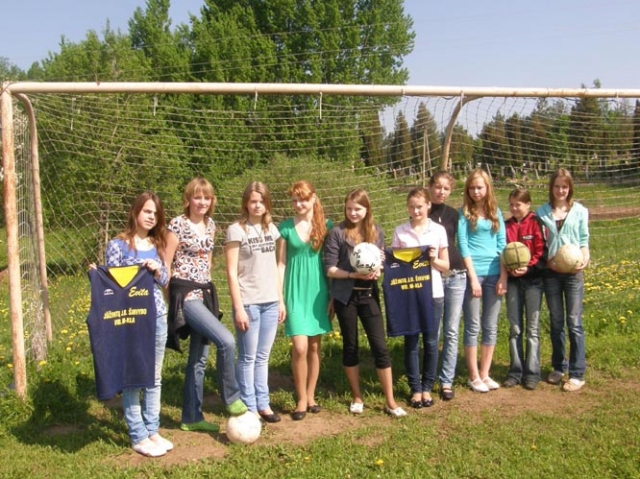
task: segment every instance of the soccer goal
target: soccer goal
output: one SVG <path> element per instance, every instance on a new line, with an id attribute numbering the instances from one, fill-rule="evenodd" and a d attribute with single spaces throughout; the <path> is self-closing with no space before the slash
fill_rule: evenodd
<path id="1" fill-rule="evenodd" d="M 389 237 L 395 226 L 406 220 L 405 195 L 410 187 L 426 185 L 432 172 L 445 168 L 459 179 L 449 204 L 460 207 L 464 177 L 477 166 L 490 172 L 501 199 L 517 184 L 531 189 L 536 207 L 547 200 L 547 177 L 558 166 L 570 169 L 579 185 L 577 198 L 591 210 L 594 262 L 613 263 L 625 259 L 638 232 L 640 161 L 640 90 L 479 88 L 363 85 L 156 83 L 24 83 L 2 84 L 2 142 L 6 251 L 1 283 L 9 285 L 9 309 L 0 320 L 11 323 L 15 387 L 21 396 L 26 392 L 25 359 L 43 360 L 66 312 L 88 308 L 88 286 L 74 289 L 72 296 L 57 299 L 55 312 L 49 305 L 50 290 L 69 277 L 83 277 L 90 262 L 102 262 L 107 240 L 122 230 L 132 199 L 143 190 L 154 190 L 164 202 L 168 219 L 181 212 L 181 192 L 190 178 L 200 174 L 215 186 L 218 202 L 214 218 L 218 226 L 214 279 L 218 280 L 220 298 L 228 302 L 221 255 L 225 227 L 237 218 L 242 190 L 250 179 L 264 181 L 272 191 L 276 223 L 293 214 L 286 192 L 293 180 L 306 179 L 315 185 L 329 217 L 338 223 L 343 217 L 343 199 L 350 189 L 363 186 L 371 195 L 374 217 Z M 507 211 L 506 199 L 499 206 Z"/>

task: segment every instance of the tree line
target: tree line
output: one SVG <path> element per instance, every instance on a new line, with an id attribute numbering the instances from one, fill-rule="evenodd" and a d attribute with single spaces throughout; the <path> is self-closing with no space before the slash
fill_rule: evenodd
<path id="1" fill-rule="evenodd" d="M 362 163 L 393 175 L 410 175 L 439 164 L 444 133 L 424 103 L 419 105 L 415 119 L 398 112 L 392 129 L 386 132 L 379 114 L 399 99 L 393 98 L 327 96 L 323 99 L 324 117 L 320 122 L 318 98 L 300 95 L 251 97 L 239 95 L 165 95 L 159 100 L 148 95 L 118 95 L 109 105 L 86 98 L 69 98 L 73 119 L 63 122 L 55 115 L 39 115 L 40 143 L 47 152 L 41 167 L 49 179 L 44 186 L 51 211 L 73 210 L 70 185 L 82 183 L 87 191 L 100 191 L 100 208 L 107 214 L 136 177 L 138 189 L 147 186 L 176 195 L 184 181 L 194 175 L 205 175 L 216 185 L 249 169 L 270 163 L 275 152 L 295 157 L 301 154 L 347 164 Z M 260 0 L 205 0 L 203 7 L 187 23 L 173 27 L 169 12 L 170 0 L 147 0 L 145 7 L 134 10 L 126 32 L 112 30 L 108 24 L 100 36 L 92 30 L 77 44 L 62 39 L 57 51 L 23 71 L 0 58 L 0 79 L 41 81 L 238 82 L 360 84 L 405 84 L 410 76 L 402 61 L 413 49 L 415 35 L 411 18 L 404 13 L 402 0 L 282 0 L 267 2 Z M 637 174 L 640 162 L 640 105 L 633 109 L 624 101 L 612 109 L 609 102 L 583 97 L 572 103 L 542 99 L 528 115 L 493 116 L 474 135 L 460 125 L 455 125 L 449 161 L 453 170 L 464 170 L 481 164 L 508 174 L 533 169 L 551 169 L 560 164 L 572 164 L 586 175 Z M 55 107 L 51 98 L 40 96 L 36 106 L 41 113 Z M 212 134 L 222 146 L 213 155 L 209 147 Z M 70 151 L 66 146 L 73 136 L 81 145 Z M 146 106 L 158 101 L 158 109 Z"/>

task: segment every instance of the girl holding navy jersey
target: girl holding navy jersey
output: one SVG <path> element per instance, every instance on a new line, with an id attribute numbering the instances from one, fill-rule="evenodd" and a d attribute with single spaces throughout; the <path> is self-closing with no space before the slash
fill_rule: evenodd
<path id="1" fill-rule="evenodd" d="M 497 337 L 497 325 L 502 296 L 506 293 L 507 281 L 506 270 L 500 266 L 499 255 L 506 245 L 505 225 L 501 211 L 498 207 L 491 180 L 488 174 L 482 169 L 476 169 L 468 177 L 465 186 L 463 205 L 460 214 L 458 229 L 459 248 L 468 276 L 468 284 L 463 304 L 465 356 L 469 374 L 469 385 L 473 391 L 483 393 L 501 387 L 489 375 Z M 482 333 L 480 365 L 478 368 L 477 346 L 480 329 Z"/>
<path id="2" fill-rule="evenodd" d="M 429 246 L 429 261 L 431 268 L 431 280 L 434 309 L 433 313 L 438 325 L 441 317 L 444 303 L 444 294 L 442 283 L 441 272 L 448 271 L 449 267 L 447 234 L 445 228 L 441 225 L 432 221 L 428 215 L 431 204 L 428 190 L 424 188 L 413 188 L 407 196 L 407 205 L 410 221 L 395 228 L 391 248 L 408 248 L 424 246 Z M 414 408 L 430 407 L 434 404 L 430 393 L 435 383 L 438 359 L 438 327 L 429 331 L 422 330 L 423 353 L 422 374 L 420 374 L 420 334 L 404 335 L 404 361 L 411 393 L 410 405 Z"/>
<path id="3" fill-rule="evenodd" d="M 173 444 L 159 434 L 161 379 L 167 332 L 167 309 L 161 289 L 168 284 L 168 271 L 164 261 L 166 241 L 164 208 L 158 196 L 151 192 L 146 192 L 137 196 L 130 210 L 127 226 L 124 231 L 108 243 L 106 251 L 106 266 L 120 266 L 141 265 L 153 272 L 155 280 L 154 296 L 157 314 L 156 323 L 156 337 L 154 386 L 150 388 L 125 388 L 122 393 L 124 417 L 128 427 L 133 449 L 143 455 L 153 457 L 161 456 L 173 448 Z"/>

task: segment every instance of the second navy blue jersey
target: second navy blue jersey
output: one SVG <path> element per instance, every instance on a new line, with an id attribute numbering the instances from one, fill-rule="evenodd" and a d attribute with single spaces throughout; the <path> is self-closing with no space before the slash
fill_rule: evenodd
<path id="1" fill-rule="evenodd" d="M 428 255 L 428 247 L 385 250 L 385 258 L 383 288 L 387 326 L 387 333 L 389 337 L 412 335 L 422 333 L 432 333 L 437 331 L 438 324 L 433 312 L 433 297 L 431 281 L 431 267 Z"/>
<path id="2" fill-rule="evenodd" d="M 154 297 L 154 275 L 144 267 L 134 266 L 116 267 L 98 266 L 97 269 L 90 269 L 89 274 L 91 285 L 91 305 L 87 321 L 93 358 L 97 393 L 98 399 L 103 400 L 109 399 L 125 388 L 138 388 L 153 387 L 155 372 L 156 309 Z"/>

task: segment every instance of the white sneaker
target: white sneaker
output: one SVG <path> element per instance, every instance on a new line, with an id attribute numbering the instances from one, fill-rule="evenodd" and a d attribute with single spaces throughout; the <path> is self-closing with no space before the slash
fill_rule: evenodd
<path id="1" fill-rule="evenodd" d="M 488 376 L 481 380 L 488 388 L 490 390 L 495 390 L 500 388 L 500 385 L 491 378 Z"/>
<path id="2" fill-rule="evenodd" d="M 407 416 L 407 413 L 403 408 L 399 407 L 392 409 L 388 407 L 385 407 L 385 413 L 395 418 L 398 418 Z"/>
<path id="3" fill-rule="evenodd" d="M 479 378 L 478 378 L 473 381 L 469 380 L 468 383 L 470 387 L 474 392 L 485 393 L 489 392 L 489 389 L 485 383 Z"/>
<path id="4" fill-rule="evenodd" d="M 158 433 L 154 434 L 148 438 L 155 443 L 157 445 L 165 449 L 167 452 L 173 450 L 174 446 L 172 442 L 163 437 Z"/>
<path id="5" fill-rule="evenodd" d="M 364 404 L 362 403 L 357 403 L 353 402 L 352 404 L 351 402 L 349 409 L 351 414 L 362 414 L 363 412 Z"/>
<path id="6" fill-rule="evenodd" d="M 167 450 L 150 439 L 146 437 L 145 439 L 133 445 L 132 447 L 134 451 L 142 455 L 149 457 L 158 457 L 162 456 L 166 454 Z"/>
<path id="7" fill-rule="evenodd" d="M 585 382 L 585 380 L 583 380 L 575 378 L 572 378 L 568 380 L 570 381 L 565 382 L 562 387 L 563 391 L 570 392 L 574 392 L 579 390 L 584 386 Z"/>

